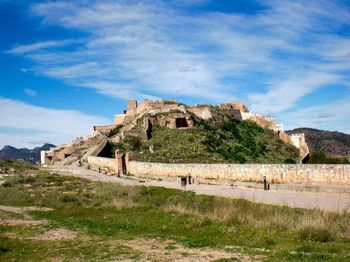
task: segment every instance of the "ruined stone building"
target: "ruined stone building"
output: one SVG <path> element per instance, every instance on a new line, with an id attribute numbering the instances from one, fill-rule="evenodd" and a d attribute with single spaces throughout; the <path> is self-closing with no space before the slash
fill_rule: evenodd
<path id="1" fill-rule="evenodd" d="M 179 103 L 174 100 L 156 100 L 154 101 L 145 99 L 139 106 L 136 100 L 129 100 L 127 109 L 121 114 L 116 114 L 114 118 L 114 123 L 108 126 L 93 126 L 93 135 L 85 138 L 80 138 L 67 145 L 63 145 L 41 152 L 41 160 L 42 164 L 51 164 L 59 161 L 63 161 L 73 154 L 77 154 L 77 150 L 80 153 L 79 158 L 86 162 L 89 156 L 93 157 L 99 155 L 108 142 L 117 143 L 125 136 L 140 136 L 144 139 L 148 139 L 151 133 L 153 124 L 170 128 L 195 128 L 194 117 L 207 120 L 213 118 L 217 110 L 222 110 L 231 115 L 236 119 L 240 121 L 249 120 L 264 128 L 272 130 L 277 137 L 285 142 L 293 145 L 300 149 L 300 156 L 302 160 L 308 157 L 309 151 L 303 134 L 294 134 L 290 136 L 284 132 L 283 125 L 275 123 L 274 118 L 268 118 L 258 114 L 254 114 L 250 112 L 247 106 L 242 103 L 224 103 L 219 105 L 219 107 L 210 105 L 199 105 L 189 106 Z M 120 131 L 112 137 L 108 137 L 111 131 L 120 126 Z M 144 126 L 140 134 L 139 125 Z"/>

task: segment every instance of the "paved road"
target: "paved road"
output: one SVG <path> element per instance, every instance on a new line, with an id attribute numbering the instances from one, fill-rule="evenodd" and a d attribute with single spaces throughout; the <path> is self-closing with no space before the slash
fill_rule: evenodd
<path id="1" fill-rule="evenodd" d="M 233 198 L 241 198 L 260 203 L 279 205 L 284 205 L 292 207 L 296 207 L 312 209 L 315 208 L 328 211 L 337 212 L 350 211 L 350 193 L 307 192 L 295 191 L 282 189 L 265 191 L 261 189 L 240 187 L 233 187 L 226 185 L 190 184 L 186 186 L 186 190 L 190 190 L 198 194 L 212 195 Z M 150 179 L 138 178 L 134 177 L 128 178 L 119 178 L 115 176 L 107 176 L 91 170 L 86 169 L 82 167 L 71 166 L 65 167 L 60 166 L 58 167 L 50 167 L 49 169 L 57 172 L 63 175 L 72 175 L 78 177 L 83 177 L 94 181 L 111 182 L 119 183 L 123 185 L 140 186 L 138 185 L 151 186 L 158 186 L 168 188 L 181 189 L 180 181 L 173 181 L 173 178 L 165 178 L 161 181 Z"/>

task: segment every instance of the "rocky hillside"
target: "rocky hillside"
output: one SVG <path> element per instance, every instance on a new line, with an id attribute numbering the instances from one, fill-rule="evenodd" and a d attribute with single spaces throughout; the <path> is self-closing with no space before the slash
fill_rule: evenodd
<path id="1" fill-rule="evenodd" d="M 335 131 L 327 131 L 309 128 L 298 128 L 293 130 L 287 131 L 288 134 L 295 133 L 305 133 L 305 138 L 310 150 L 310 152 L 315 151 L 324 151 L 327 156 L 338 157 L 350 157 L 350 135 Z"/>
<path id="2" fill-rule="evenodd" d="M 0 160 L 23 160 L 28 162 L 35 163 L 40 162 L 40 151 L 45 150 L 49 150 L 50 148 L 55 146 L 55 145 L 47 143 L 40 147 L 36 147 L 32 149 L 22 148 L 18 149 L 14 147 L 8 145 L 3 147 L 4 148 L 0 150 Z"/>
<path id="3" fill-rule="evenodd" d="M 136 135 L 127 136 L 120 142 L 111 146 L 114 150 L 118 149 L 125 152 L 133 152 L 136 158 L 143 161 L 160 162 L 185 163 L 297 163 L 299 160 L 299 152 L 297 148 L 284 142 L 276 137 L 271 130 L 262 128 L 251 121 L 240 121 L 236 119 L 231 115 L 222 111 L 220 116 L 210 120 L 206 120 L 195 118 L 194 128 L 186 129 L 172 129 L 157 125 L 153 126 L 149 139 L 143 139 Z M 137 129 L 142 133 L 142 126 Z"/>

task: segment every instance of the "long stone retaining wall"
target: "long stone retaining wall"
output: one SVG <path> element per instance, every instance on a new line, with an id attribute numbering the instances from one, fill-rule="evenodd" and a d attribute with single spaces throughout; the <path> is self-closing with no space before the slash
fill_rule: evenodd
<path id="1" fill-rule="evenodd" d="M 113 158 L 98 157 L 94 156 L 89 156 L 88 159 L 88 163 L 91 169 L 98 170 L 99 168 L 114 172 L 117 170 L 117 163 L 115 159 Z"/>
<path id="2" fill-rule="evenodd" d="M 265 175 L 270 183 L 292 183 L 317 184 L 350 185 L 350 165 L 300 165 L 270 164 L 180 164 L 154 163 L 134 161 L 127 162 L 127 169 L 129 173 L 137 175 L 148 175 L 146 174 L 161 176 L 186 176 L 190 175 L 196 178 L 216 179 L 223 180 L 250 181 L 261 181 Z"/>

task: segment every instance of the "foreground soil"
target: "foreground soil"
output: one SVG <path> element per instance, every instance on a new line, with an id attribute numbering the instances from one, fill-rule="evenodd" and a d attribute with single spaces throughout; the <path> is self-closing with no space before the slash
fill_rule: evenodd
<path id="1" fill-rule="evenodd" d="M 204 195 L 197 195 L 193 192 L 150 186 L 139 186 L 139 180 L 124 179 L 124 181 L 134 181 L 138 186 L 123 185 L 116 183 L 96 181 L 66 175 L 62 176 L 41 170 L 18 168 L 15 173 L 1 178 L 0 195 L 0 261 L 297 261 L 350 261 L 350 215 L 346 213 L 336 214 L 317 209 L 305 209 L 259 204 L 241 199 L 233 199 Z"/>
<path id="2" fill-rule="evenodd" d="M 36 220 L 29 216 L 26 211 L 31 210 L 37 210 L 37 207 L 23 208 L 8 206 L 0 206 L 1 211 L 9 212 L 7 215 L 11 216 L 11 213 L 19 214 L 18 209 L 25 218 L 7 219 L 1 219 L 1 226 L 4 231 L 2 237 L 7 239 L 7 242 L 13 244 L 13 249 L 19 242 L 27 246 L 47 247 L 51 246 L 53 248 L 31 258 L 29 255 L 31 251 L 24 252 L 15 254 L 5 254 L 11 250 L 3 249 L 0 254 L 5 258 L 11 260 L 15 260 L 19 259 L 36 261 L 38 259 L 42 260 L 57 261 L 103 260 L 114 261 L 186 261 L 253 261 L 257 261 L 264 257 L 258 255 L 252 257 L 239 252 L 228 249 L 202 248 L 195 248 L 186 246 L 174 240 L 165 240 L 158 238 L 148 238 L 118 239 L 88 236 L 85 232 L 78 230 L 75 231 L 55 226 L 46 220 Z M 92 251 L 96 247 L 93 243 L 103 243 L 107 249 L 102 249 L 98 245 L 97 247 L 101 253 L 93 255 L 95 257 L 85 257 L 84 250 L 82 253 L 72 256 L 64 254 L 58 254 L 56 248 L 72 249 L 78 251 L 73 245 L 82 246 L 90 243 Z"/>

